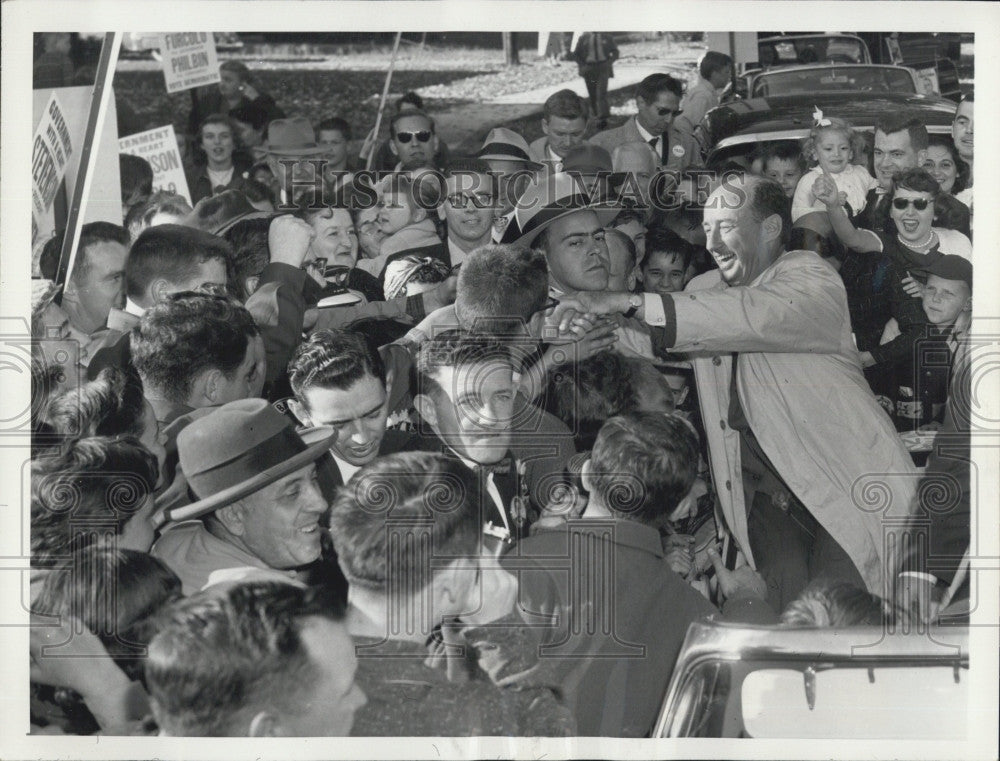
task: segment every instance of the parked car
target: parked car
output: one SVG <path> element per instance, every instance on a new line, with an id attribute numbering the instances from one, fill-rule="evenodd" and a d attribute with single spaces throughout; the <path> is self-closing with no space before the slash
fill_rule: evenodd
<path id="1" fill-rule="evenodd" d="M 964 740 L 969 710 L 974 707 L 969 692 L 969 627 L 935 627 L 920 633 L 889 632 L 879 627 L 801 629 L 735 626 L 722 623 L 696 623 L 689 629 L 652 736 L 656 737 L 849 739 Z"/>
<path id="2" fill-rule="evenodd" d="M 855 65 L 833 64 L 821 64 L 777 68 L 748 72 L 737 81 L 737 91 L 743 91 L 743 97 L 758 97 L 829 92 L 868 92 L 914 94 L 922 92 L 916 72 L 903 66 L 860 64 Z"/>
<path id="3" fill-rule="evenodd" d="M 752 154 L 759 144 L 776 140 L 801 139 L 806 137 L 813 123 L 813 113 L 818 106 L 825 115 L 844 118 L 859 130 L 872 132 L 876 122 L 882 115 L 903 109 L 916 113 L 932 133 L 948 134 L 956 107 L 954 102 L 943 98 L 913 94 L 862 92 L 830 92 L 753 98 L 729 102 L 710 110 L 695 130 L 695 135 L 701 145 L 706 166 L 715 169 L 733 161 L 749 168 Z"/>

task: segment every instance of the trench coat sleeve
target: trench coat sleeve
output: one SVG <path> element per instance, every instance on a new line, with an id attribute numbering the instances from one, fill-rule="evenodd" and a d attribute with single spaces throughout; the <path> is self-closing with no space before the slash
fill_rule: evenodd
<path id="1" fill-rule="evenodd" d="M 672 346 L 659 345 L 660 349 L 691 352 L 835 353 L 839 351 L 846 308 L 846 292 L 835 270 L 812 252 L 792 252 L 783 255 L 773 266 L 771 275 L 748 286 L 682 292 L 662 297 L 673 300 L 673 312 L 676 318 L 676 339 Z M 670 331 L 654 330 L 654 340 L 663 340 Z"/>

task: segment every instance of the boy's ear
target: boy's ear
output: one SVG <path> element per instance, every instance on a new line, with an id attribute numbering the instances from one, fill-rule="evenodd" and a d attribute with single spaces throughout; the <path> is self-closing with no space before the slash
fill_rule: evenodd
<path id="1" fill-rule="evenodd" d="M 428 217 L 428 211 L 419 204 L 415 204 L 411 210 L 411 220 L 414 222 L 419 222 Z"/>
<path id="2" fill-rule="evenodd" d="M 593 492 L 593 483 L 591 474 L 592 470 L 592 460 L 588 458 L 581 466 L 581 474 L 580 472 L 581 483 L 587 492 Z"/>

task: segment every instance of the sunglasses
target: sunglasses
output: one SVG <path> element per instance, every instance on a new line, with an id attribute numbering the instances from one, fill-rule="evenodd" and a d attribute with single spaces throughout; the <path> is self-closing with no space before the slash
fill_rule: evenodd
<path id="1" fill-rule="evenodd" d="M 397 140 L 402 144 L 407 144 L 414 138 L 421 143 L 428 143 L 433 134 L 431 131 L 425 130 L 415 132 L 397 132 L 396 135 Z"/>
<path id="2" fill-rule="evenodd" d="M 914 199 L 894 198 L 892 202 L 893 208 L 901 211 L 906 209 L 911 205 L 918 211 L 924 211 L 931 202 L 927 199 Z"/>
<path id="3" fill-rule="evenodd" d="M 662 117 L 663 116 L 672 115 L 675 117 L 679 116 L 683 111 L 682 109 L 658 108 L 657 111 L 658 115 Z"/>

